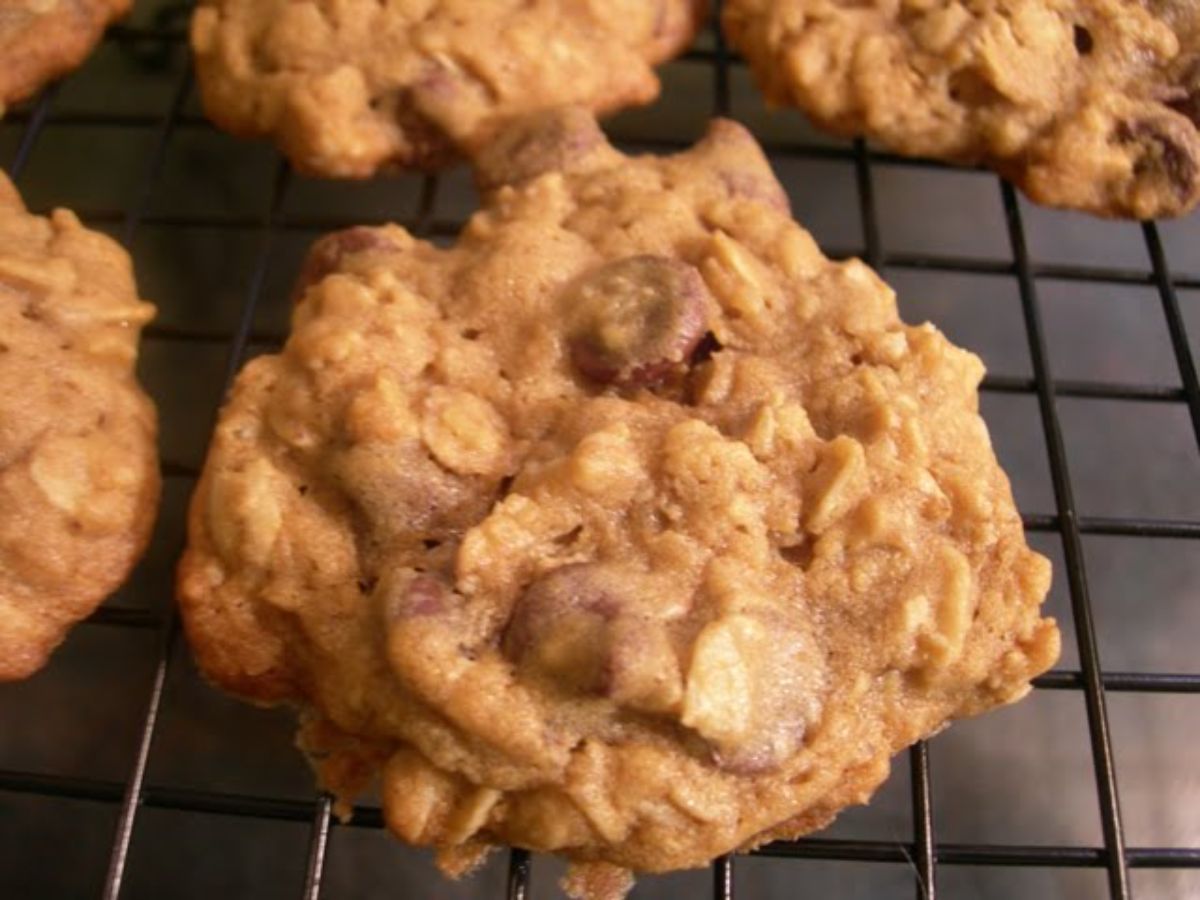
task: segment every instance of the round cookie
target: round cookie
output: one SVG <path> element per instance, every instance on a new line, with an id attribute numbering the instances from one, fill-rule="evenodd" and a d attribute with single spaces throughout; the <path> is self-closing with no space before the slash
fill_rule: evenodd
<path id="1" fill-rule="evenodd" d="M 148 542 L 160 488 L 154 407 L 134 380 L 139 330 L 154 314 L 153 306 L 138 300 L 129 256 L 110 238 L 84 228 L 71 212 L 57 209 L 47 219 L 27 213 L 8 179 L 0 172 L 0 681 L 24 678 L 41 667 L 71 625 L 88 614 L 122 582 Z"/>
<path id="2" fill-rule="evenodd" d="M 132 0 L 0 0 L 0 116 L 5 107 L 31 96 L 44 84 L 77 67 L 100 39 L 107 25 L 128 12 Z"/>
<path id="3" fill-rule="evenodd" d="M 240 136 L 272 136 L 297 169 L 321 176 L 363 178 L 385 168 L 435 169 L 487 141 L 500 121 L 561 104 L 575 103 L 603 113 L 652 101 L 660 88 L 651 66 L 680 52 L 692 39 L 708 4 L 702 0 L 545 0 L 534 3 L 500 0 L 402 0 L 382 4 L 373 0 L 203 0 L 195 14 L 190 35 L 206 113 L 221 127 Z"/>
<path id="4" fill-rule="evenodd" d="M 820 126 L 846 136 L 862 135 L 900 153 L 989 166 L 1019 186 L 1036 202 L 1113 217 L 1147 218 L 1185 214 L 1200 201 L 1200 18 L 1197 5 L 1150 0 L 988 0 L 967 4 L 952 0 L 904 0 L 894 3 L 847 0 L 727 0 L 723 24 L 728 36 L 747 58 L 769 102 L 800 107 Z"/>
<path id="5" fill-rule="evenodd" d="M 192 506 L 179 586 L 185 625 L 200 666 L 217 684 L 257 702 L 293 702 L 305 709 L 301 739 L 326 785 L 345 801 L 380 774 L 386 823 L 406 841 L 439 847 L 443 866 L 457 872 L 484 846 L 508 844 L 561 853 L 577 864 L 569 887 L 581 896 L 619 896 L 628 873 L 699 866 L 718 854 L 818 828 L 846 804 L 864 802 L 887 774 L 890 755 L 957 718 L 1016 700 L 1058 656 L 1059 630 L 1038 612 L 1051 578 L 1048 561 L 1031 551 L 976 406 L 982 363 L 930 327 L 901 324 L 892 291 L 861 261 L 829 262 L 790 216 L 786 197 L 753 139 L 737 124 L 718 120 L 695 149 L 671 157 L 624 157 L 610 146 L 586 112 L 549 113 L 506 134 L 477 160 L 486 200 L 453 247 L 442 250 L 393 226 L 342 231 L 318 241 L 301 276 L 291 335 L 281 355 L 256 357 L 241 373 L 222 415 Z"/>

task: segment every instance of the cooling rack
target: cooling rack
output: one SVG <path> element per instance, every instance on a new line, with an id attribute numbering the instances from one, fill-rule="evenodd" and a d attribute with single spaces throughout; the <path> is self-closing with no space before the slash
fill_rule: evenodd
<path id="1" fill-rule="evenodd" d="M 1157 811 L 1178 827 L 1138 832 L 1168 839 L 1130 842 L 1112 712 L 1117 703 L 1139 722 L 1199 718 L 1200 671 L 1188 649 L 1200 636 L 1200 618 L 1182 607 L 1160 608 L 1151 592 L 1112 596 L 1121 571 L 1175 572 L 1182 597 L 1195 594 L 1200 523 L 1200 396 L 1194 342 L 1200 314 L 1200 225 L 1110 224 L 1035 209 L 995 176 L 908 159 L 813 132 L 796 113 L 767 116 L 743 66 L 711 29 L 684 58 L 664 68 L 665 94 L 658 106 L 617 117 L 610 129 L 624 147 L 666 152 L 688 146 L 711 114 L 739 117 L 758 134 L 804 222 L 832 257 L 859 255 L 899 286 L 904 317 L 928 315 L 990 362 L 981 400 L 1003 463 L 1017 475 L 1016 492 L 1032 542 L 1056 559 L 1055 607 L 1068 640 L 1061 667 L 1036 680 L 1034 697 L 1069 697 L 1038 720 L 1053 736 L 1015 735 L 1057 761 L 1042 781 L 1025 779 L 1020 790 L 1044 816 L 1062 782 L 1079 792 L 1069 814 L 1093 824 L 1061 832 L 1083 838 L 1048 841 L 1032 824 L 1014 839 L 994 840 L 978 808 L 956 832 L 988 839 L 944 838 L 940 822 L 964 819 L 962 759 L 938 763 L 948 735 L 912 747 L 875 803 L 887 828 L 842 828 L 715 861 L 709 874 L 643 881 L 641 896 L 938 896 L 1200 896 L 1200 754 L 1171 735 L 1158 739 L 1148 767 L 1171 781 Z M 187 6 L 147 1 L 129 24 L 111 28 L 93 61 L 0 122 L 0 159 L 36 210 L 63 203 L 132 249 L 142 289 L 161 309 L 143 344 L 142 377 L 161 407 L 165 502 L 153 550 L 127 587 L 81 626 L 43 674 L 25 685 L 0 688 L 0 896 L 163 896 L 143 870 L 167 870 L 177 889 L 241 896 L 341 897 L 375 878 L 343 836 L 382 829 L 378 806 L 365 805 L 346 826 L 332 819 L 330 798 L 312 796 L 309 777 L 283 739 L 290 716 L 225 705 L 194 678 L 171 606 L 171 565 L 181 542 L 183 511 L 221 395 L 245 359 L 278 345 L 286 334 L 287 283 L 307 243 L 324 230 L 391 219 L 434 241 L 450 241 L 476 202 L 463 172 L 345 185 L 301 179 L 269 148 L 217 134 L 198 111 L 186 48 Z M 514 849 L 490 863 L 480 881 L 452 896 L 546 897 L 545 859 Z M 451 896 L 435 875 L 418 866 L 374 884 L 381 896 Z M 1088 442 L 1149 447 L 1155 457 L 1114 464 Z M 78 662 L 101 633 L 116 643 L 99 665 Z M 967 765 L 1008 765 L 1007 749 L 988 757 L 986 736 Z M 1076 438 L 1081 409 L 1105 411 L 1087 441 Z M 200 777 L 177 759 L 206 757 L 218 774 Z M 929 297 L 925 306 L 905 306 L 906 284 Z M 1102 666 L 1102 657 L 1137 662 L 1127 670 Z M 1162 697 L 1171 704 L 1148 719 L 1139 715 Z M 1160 500 L 1148 514 L 1138 502 L 1150 493 Z M 1005 783 L 998 768 L 975 776 Z M 377 855 L 411 853 L 388 843 Z M 1014 439 L 1022 416 L 1032 433 Z M 1075 757 L 1055 749 L 1077 741 Z"/>

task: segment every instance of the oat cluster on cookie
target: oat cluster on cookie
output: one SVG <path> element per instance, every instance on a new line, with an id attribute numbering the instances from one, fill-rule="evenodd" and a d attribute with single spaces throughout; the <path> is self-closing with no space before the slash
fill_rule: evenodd
<path id="1" fill-rule="evenodd" d="M 40 667 L 71 625 L 91 612 L 126 576 L 149 539 L 159 493 L 155 411 L 133 378 L 139 330 L 153 316 L 154 308 L 138 299 L 128 255 L 110 238 L 83 228 L 72 213 L 59 209 L 46 218 L 28 213 L 7 178 L 0 172 L 0 681 L 25 677 Z"/>
<path id="2" fill-rule="evenodd" d="M 890 755 L 948 722 L 1019 698 L 1058 655 L 1058 629 L 1038 613 L 1049 584 L 1049 563 L 1030 549 L 976 405 L 982 364 L 931 327 L 901 323 L 892 291 L 860 261 L 830 262 L 789 214 L 787 199 L 751 136 L 721 120 L 693 150 L 670 157 L 627 157 L 612 149 L 587 113 L 566 110 L 524 122 L 477 160 L 487 199 L 453 246 L 442 250 L 393 226 L 354 229 L 322 239 L 306 264 L 286 348 L 248 363 L 225 408 L 190 512 L 190 539 L 179 577 L 185 624 L 200 665 L 218 683 L 255 701 L 291 701 L 306 710 L 302 739 L 327 785 L 347 800 L 378 774 L 388 826 L 407 841 L 438 847 L 447 868 L 460 868 L 481 847 L 508 844 L 562 853 L 581 866 L 575 887 L 598 896 L 621 884 L 612 867 L 652 872 L 703 864 L 719 853 L 817 829 L 847 804 L 863 802 L 887 774 Z"/>

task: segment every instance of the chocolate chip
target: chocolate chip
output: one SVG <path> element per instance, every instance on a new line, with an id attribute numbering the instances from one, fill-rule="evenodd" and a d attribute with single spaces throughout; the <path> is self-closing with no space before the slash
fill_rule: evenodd
<path id="1" fill-rule="evenodd" d="M 706 315 L 709 301 L 707 288 L 695 267 L 671 258 L 648 255 L 629 257 L 606 264 L 569 284 L 562 297 L 568 320 L 567 340 L 573 364 L 587 379 L 620 386 L 653 386 L 665 380 L 674 371 L 682 371 L 706 331 Z"/>
<path id="2" fill-rule="evenodd" d="M 362 252 L 374 250 L 395 250 L 398 246 L 381 229 L 362 226 L 356 226 L 323 236 L 312 245 L 301 268 L 299 276 L 293 289 L 293 301 L 299 300 L 307 289 L 339 269 L 345 257 Z"/>
<path id="3" fill-rule="evenodd" d="M 606 145 L 606 139 L 592 115 L 581 109 L 564 107 L 515 122 L 501 130 L 477 155 L 475 161 L 477 181 L 481 190 L 486 191 L 505 185 L 516 185 L 552 171 L 570 171 L 597 150 Z"/>
<path id="4" fill-rule="evenodd" d="M 495 482 L 480 476 L 463 476 L 445 470 L 418 445 L 406 444 L 400 447 L 375 442 L 354 444 L 333 459 L 332 472 L 340 488 L 354 499 L 353 510 L 362 527 L 385 539 L 408 543 L 427 540 L 450 541 L 486 514 L 492 503 Z"/>
<path id="5" fill-rule="evenodd" d="M 567 565 L 536 580 L 517 601 L 502 641 L 505 654 L 527 673 L 549 679 L 557 686 L 606 697 L 621 706 L 653 713 L 669 711 L 678 703 L 683 689 L 678 661 L 663 623 L 639 613 L 634 606 L 628 574 L 599 563 Z"/>
<path id="6" fill-rule="evenodd" d="M 620 603 L 594 565 L 576 564 L 559 568 L 534 581 L 517 601 L 502 639 L 505 653 L 516 662 L 543 672 L 583 690 L 597 691 L 602 685 L 608 653 L 608 624 L 617 613 Z"/>

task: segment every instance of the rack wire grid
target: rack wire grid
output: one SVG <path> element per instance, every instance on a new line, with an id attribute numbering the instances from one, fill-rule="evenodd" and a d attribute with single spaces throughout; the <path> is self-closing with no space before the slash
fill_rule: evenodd
<path id="1" fill-rule="evenodd" d="M 962 724 L 909 750 L 871 806 L 848 812 L 824 833 L 717 860 L 709 871 L 643 879 L 636 896 L 768 897 L 937 897 L 1200 897 L 1200 681 L 1194 646 L 1200 638 L 1200 397 L 1193 336 L 1200 327 L 1200 222 L 1114 223 L 1034 208 L 992 174 L 907 159 L 814 132 L 798 112 L 767 113 L 744 67 L 711 27 L 682 59 L 663 67 L 664 96 L 654 107 L 619 115 L 609 129 L 625 147 L 669 153 L 694 141 L 712 113 L 741 119 L 761 138 L 793 201 L 797 217 L 835 258 L 859 254 L 898 287 L 905 319 L 930 318 L 990 364 L 981 402 L 1034 544 L 1057 563 L 1050 607 L 1064 627 L 1065 657 L 1023 704 Z M 557 862 L 519 850 L 496 855 L 473 881 L 442 883 L 421 853 L 384 839 L 378 806 L 363 805 L 349 825 L 338 824 L 290 742 L 291 714 L 247 708 L 204 686 L 191 667 L 172 609 L 172 567 L 183 540 L 183 513 L 223 391 L 246 358 L 280 345 L 286 332 L 288 283 L 307 244 L 322 231 L 391 219 L 437 241 L 450 241 L 476 203 L 465 172 L 340 184 L 296 177 L 270 147 L 218 134 L 196 103 L 186 45 L 188 6 L 145 1 L 129 24 L 112 27 L 91 62 L 0 122 L 0 158 L 37 211 L 65 204 L 131 249 L 142 289 L 161 309 L 143 344 L 141 376 L 161 408 L 165 500 L 152 549 L 127 586 L 74 632 L 43 674 L 0 690 L 0 897 L 265 897 L 434 896 L 522 898 L 552 894 Z"/>

